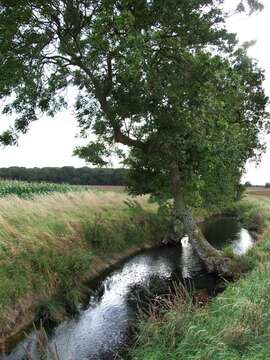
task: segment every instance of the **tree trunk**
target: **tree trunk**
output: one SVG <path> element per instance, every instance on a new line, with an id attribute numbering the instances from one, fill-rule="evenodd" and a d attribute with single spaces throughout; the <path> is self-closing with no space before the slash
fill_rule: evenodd
<path id="1" fill-rule="evenodd" d="M 183 224 L 186 232 L 189 238 L 189 240 L 193 248 L 199 257 L 203 262 L 206 268 L 210 272 L 214 272 L 224 276 L 233 276 L 232 267 L 232 263 L 230 259 L 225 257 L 222 251 L 216 249 L 207 241 L 202 232 L 193 219 L 192 215 L 188 208 L 186 207 L 183 195 L 180 172 L 177 165 L 172 166 L 172 187 L 174 199 L 174 204 L 177 218 L 178 216 Z"/>

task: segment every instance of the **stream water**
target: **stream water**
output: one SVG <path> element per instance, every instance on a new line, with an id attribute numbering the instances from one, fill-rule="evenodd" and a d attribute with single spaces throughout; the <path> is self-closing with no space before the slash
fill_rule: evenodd
<path id="1" fill-rule="evenodd" d="M 181 246 L 165 247 L 144 251 L 121 263 L 108 274 L 104 275 L 97 283 L 95 291 L 78 315 L 72 319 L 64 322 L 52 330 L 49 335 L 51 344 L 56 344 L 61 360 L 110 360 L 114 358 L 115 352 L 120 350 L 129 341 L 132 329 L 137 312 L 137 304 L 133 296 L 135 288 L 151 289 L 154 293 L 158 293 L 174 280 L 192 279 L 193 286 L 198 289 L 214 290 L 218 280 L 205 272 L 200 261 L 193 251 L 186 238 L 184 238 Z M 247 230 L 243 229 L 237 220 L 233 218 L 218 217 L 202 223 L 202 229 L 209 242 L 219 249 L 230 243 L 236 255 L 242 255 L 252 246 L 253 241 Z M 35 335 L 33 331 L 30 338 L 22 341 L 7 355 L 0 355 L 0 360 L 25 360 L 25 347 L 32 354 L 33 360 L 37 359 L 35 344 Z"/>

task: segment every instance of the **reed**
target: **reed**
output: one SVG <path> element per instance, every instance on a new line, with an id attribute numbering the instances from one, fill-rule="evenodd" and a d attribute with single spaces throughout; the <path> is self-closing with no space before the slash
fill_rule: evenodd
<path id="1" fill-rule="evenodd" d="M 0 197 L 0 340 L 7 327 L 12 326 L 17 317 L 13 314 L 18 314 L 34 304 L 37 309 L 53 296 L 57 295 L 60 302 L 67 308 L 72 309 L 80 300 L 81 286 L 85 274 L 91 272 L 91 264 L 96 257 L 107 258 L 149 241 L 157 242 L 168 229 L 169 224 L 157 214 L 155 205 L 148 203 L 145 197 L 138 198 L 135 203 L 126 193 L 83 191 L 81 192 L 57 193 L 42 195 L 29 199 L 14 196 Z"/>

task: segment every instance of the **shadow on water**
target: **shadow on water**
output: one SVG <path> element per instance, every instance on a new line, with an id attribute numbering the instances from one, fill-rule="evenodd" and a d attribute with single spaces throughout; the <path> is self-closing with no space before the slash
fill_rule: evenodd
<path id="1" fill-rule="evenodd" d="M 254 242 L 249 232 L 241 226 L 240 222 L 236 218 L 230 217 L 223 217 L 219 216 L 208 220 L 201 224 L 202 231 L 209 242 L 217 248 L 220 249 L 227 245 L 231 245 L 233 250 L 236 255 L 243 255 L 252 247 Z"/>
<path id="2" fill-rule="evenodd" d="M 156 294 L 167 291 L 170 283 L 174 280 L 182 281 L 186 279 L 192 279 L 193 286 L 197 289 L 207 289 L 213 293 L 217 284 L 217 279 L 205 272 L 201 262 L 192 250 L 187 238 L 183 238 L 182 246 L 174 247 L 165 247 L 144 251 L 124 261 L 96 282 L 94 295 L 90 296 L 88 303 L 83 307 L 78 316 L 62 323 L 53 329 L 49 335 L 51 344 L 56 344 L 61 359 L 84 360 L 105 360 L 113 359 L 113 353 L 119 351 L 129 340 L 139 304 L 131 296 L 135 289 L 145 288 Z M 202 230 L 209 241 L 219 249 L 230 244 L 237 255 L 245 253 L 253 244 L 253 240 L 247 231 L 243 229 L 237 220 L 233 218 L 220 218 L 212 219 L 202 224 Z M 32 355 L 33 359 L 37 359 L 34 337 L 34 331 L 31 335 L 32 340 L 26 339 L 18 344 L 8 355 L 0 357 L 1 360 L 24 360 L 24 346 Z"/>

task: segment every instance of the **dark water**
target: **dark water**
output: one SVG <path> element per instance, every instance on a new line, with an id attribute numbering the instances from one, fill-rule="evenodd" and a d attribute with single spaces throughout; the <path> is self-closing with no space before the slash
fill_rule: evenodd
<path id="1" fill-rule="evenodd" d="M 209 242 L 217 248 L 220 249 L 227 245 L 230 245 L 236 255 L 242 255 L 246 253 L 252 246 L 254 241 L 251 236 L 247 230 L 243 228 L 237 219 L 229 217 L 216 217 L 204 222 L 201 226 L 204 234 Z"/>
<path id="2" fill-rule="evenodd" d="M 206 274 L 200 261 L 194 253 L 187 239 L 183 238 L 181 247 L 166 247 L 145 251 L 128 259 L 113 270 L 100 281 L 96 288 L 96 294 L 91 297 L 87 305 L 80 312 L 78 316 L 57 326 L 50 335 L 51 344 L 56 344 L 61 360 L 108 360 L 114 358 L 114 353 L 122 348 L 130 339 L 131 329 L 136 317 L 137 305 L 133 298 L 134 288 L 146 288 L 158 293 L 161 287 L 169 283 L 173 279 L 192 279 L 193 285 L 197 288 L 203 288 L 213 289 L 217 282 L 214 277 Z M 236 254 L 240 255 L 246 252 L 253 244 L 252 238 L 246 230 L 242 228 L 235 218 L 216 218 L 203 224 L 202 228 L 208 240 L 219 249 L 230 243 Z M 24 360 L 24 353 L 23 346 L 31 352 L 33 359 L 37 358 L 35 350 L 35 341 L 27 339 L 18 344 L 9 355 L 0 357 L 1 360 Z M 33 332 L 30 337 L 36 337 Z"/>

